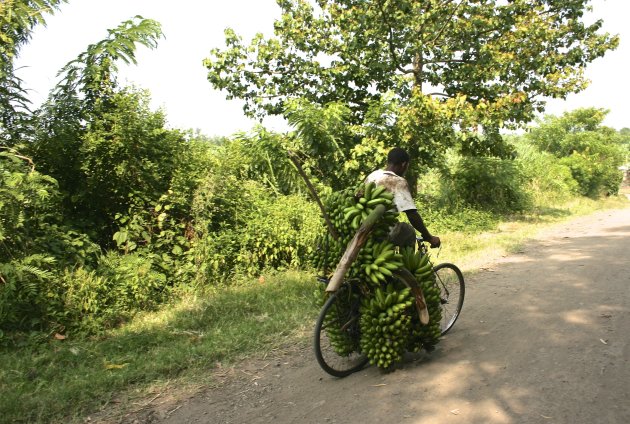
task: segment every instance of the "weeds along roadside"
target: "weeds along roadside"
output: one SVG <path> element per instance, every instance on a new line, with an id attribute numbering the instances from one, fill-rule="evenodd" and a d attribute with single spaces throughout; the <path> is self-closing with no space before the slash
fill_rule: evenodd
<path id="1" fill-rule="evenodd" d="M 116 408 L 124 409 L 135 401 L 146 397 L 157 388 L 169 385 L 212 384 L 212 371 L 220 364 L 225 365 L 237 362 L 246 356 L 260 354 L 282 345 L 308 342 L 317 310 L 312 298 L 314 281 L 312 272 L 295 270 L 274 273 L 207 293 L 188 293 L 156 311 L 139 314 L 127 324 L 100 337 L 81 339 L 52 340 L 46 344 L 8 348 L 0 352 L 0 415 L 9 422 L 55 422 L 80 421 L 87 415 L 116 403 Z M 528 239 L 545 226 L 600 209 L 627 207 L 629 202 L 620 197 L 607 199 L 598 202 L 586 199 L 573 200 L 562 207 L 540 207 L 538 212 L 503 219 L 490 231 L 470 233 L 440 233 L 445 243 L 438 260 L 458 263 L 468 272 L 474 271 L 480 264 L 517 250 Z"/>

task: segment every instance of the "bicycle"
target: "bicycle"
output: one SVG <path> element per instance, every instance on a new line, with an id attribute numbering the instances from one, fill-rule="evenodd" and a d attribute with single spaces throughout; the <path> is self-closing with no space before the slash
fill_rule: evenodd
<path id="1" fill-rule="evenodd" d="M 345 281 L 325 302 L 317 319 L 314 331 L 314 347 L 316 359 L 323 370 L 334 377 L 345 377 L 363 368 L 368 361 L 367 356 L 360 352 L 359 346 L 360 334 L 359 325 L 361 296 L 360 287 L 352 281 Z M 445 335 L 453 326 L 460 314 L 463 304 L 465 292 L 465 285 L 463 275 L 457 266 L 451 263 L 442 263 L 431 267 L 436 278 L 436 283 L 440 289 L 440 303 L 442 311 L 441 336 Z M 423 255 L 429 253 L 424 241 L 418 237 L 417 242 Z M 328 285 L 328 278 L 318 277 L 319 283 Z"/>

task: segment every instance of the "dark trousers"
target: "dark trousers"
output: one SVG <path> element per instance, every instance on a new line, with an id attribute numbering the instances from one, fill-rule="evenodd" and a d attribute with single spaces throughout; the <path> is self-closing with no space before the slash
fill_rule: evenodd
<path id="1" fill-rule="evenodd" d="M 397 246 L 402 247 L 410 247 L 415 248 L 416 242 L 416 231 L 411 225 L 407 223 L 400 222 L 393 226 L 388 237 L 388 240 Z"/>

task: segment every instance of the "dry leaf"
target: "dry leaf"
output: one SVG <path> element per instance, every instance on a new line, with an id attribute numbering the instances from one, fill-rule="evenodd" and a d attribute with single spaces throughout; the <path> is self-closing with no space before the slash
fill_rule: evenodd
<path id="1" fill-rule="evenodd" d="M 105 368 L 109 370 L 116 369 L 121 369 L 127 366 L 128 364 L 129 363 L 119 364 L 110 364 L 106 363 L 105 366 Z"/>
<path id="2" fill-rule="evenodd" d="M 66 338 L 66 336 L 58 333 L 55 333 L 54 338 L 57 340 L 65 340 Z"/>

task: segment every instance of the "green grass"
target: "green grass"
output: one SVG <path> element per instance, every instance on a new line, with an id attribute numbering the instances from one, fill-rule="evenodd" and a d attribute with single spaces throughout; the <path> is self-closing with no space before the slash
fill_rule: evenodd
<path id="1" fill-rule="evenodd" d="M 98 410 L 122 394 L 142 396 L 146 388 L 176 379 L 208 382 L 210 372 L 218 362 L 230 363 L 253 352 L 258 352 L 301 338 L 300 334 L 311 327 L 317 312 L 313 299 L 313 278 L 303 273 L 289 272 L 268 279 L 263 285 L 256 280 L 251 287 L 233 287 L 203 296 L 186 298 L 156 313 L 148 313 L 137 317 L 133 322 L 99 339 L 74 341 L 71 334 L 65 341 L 52 341 L 46 345 L 6 350 L 0 353 L 0 417 L 2 422 L 67 422 Z"/>
<path id="2" fill-rule="evenodd" d="M 212 372 L 219 362 L 226 366 L 252 354 L 260 354 L 273 348 L 291 343 L 307 343 L 318 309 L 313 302 L 314 280 L 312 275 L 305 272 L 290 271 L 270 277 L 262 284 L 257 280 L 197 296 L 189 295 L 157 312 L 138 315 L 132 322 L 99 338 L 75 341 L 70 333 L 65 341 L 52 340 L 45 344 L 6 348 L 0 354 L 0 422 L 76 422 L 117 402 L 118 410 L 132 409 L 133 402 L 150 396 L 152 390 L 170 385 L 180 387 L 195 384 L 212 384 Z M 626 207 L 630 204 L 623 196 L 596 202 L 583 199 L 575 200 L 561 207 L 548 205 L 533 213 L 501 219 L 495 229 L 482 233 L 442 233 L 444 245 L 437 262 L 450 261 L 470 270 L 494 257 L 514 251 L 544 226 L 578 215 L 588 214 L 598 209 Z"/>
<path id="3" fill-rule="evenodd" d="M 597 200 L 580 197 L 572 199 L 561 205 L 540 205 L 534 210 L 525 214 L 502 217 L 493 230 L 478 233 L 450 232 L 439 234 L 443 242 L 443 247 L 440 251 L 436 262 L 452 262 L 457 264 L 464 270 L 474 270 L 482 264 L 504 255 L 518 251 L 525 242 L 536 235 L 542 228 L 567 219 L 590 214 L 598 210 L 629 207 L 630 203 L 625 196 L 620 196 Z M 437 251 L 433 251 L 434 256 Z"/>

